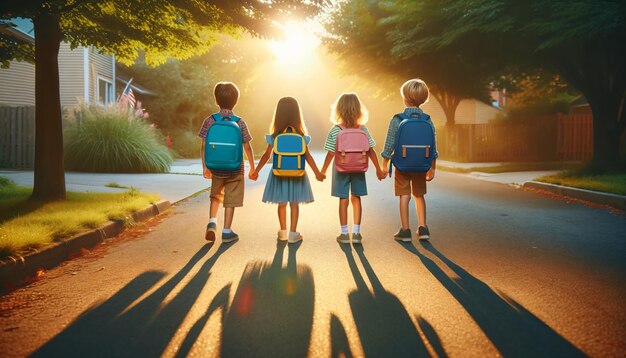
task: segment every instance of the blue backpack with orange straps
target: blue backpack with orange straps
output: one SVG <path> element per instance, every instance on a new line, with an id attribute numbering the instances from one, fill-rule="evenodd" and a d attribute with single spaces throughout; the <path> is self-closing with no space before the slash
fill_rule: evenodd
<path id="1" fill-rule="evenodd" d="M 399 126 L 396 136 L 394 151 L 392 158 L 392 163 L 399 171 L 408 173 L 425 172 L 429 171 L 433 163 L 435 146 L 435 135 L 432 126 L 429 121 L 430 115 L 423 113 L 415 113 L 408 115 L 401 113 L 396 115 L 402 120 Z"/>
<path id="2" fill-rule="evenodd" d="M 205 157 L 205 166 L 209 169 L 214 170 L 233 171 L 238 170 L 241 166 L 243 158 L 243 147 L 241 131 L 237 122 L 241 119 L 237 116 L 227 117 L 223 117 L 218 113 L 211 115 L 216 121 L 208 128 L 205 144 L 204 159 Z"/>

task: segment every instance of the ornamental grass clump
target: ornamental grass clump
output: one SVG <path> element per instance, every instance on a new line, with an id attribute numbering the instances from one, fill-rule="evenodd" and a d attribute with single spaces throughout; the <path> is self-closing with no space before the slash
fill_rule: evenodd
<path id="1" fill-rule="evenodd" d="M 139 115 L 137 111 L 133 111 L 115 106 L 103 107 L 82 105 L 67 122 L 64 145 L 65 157 L 65 169 L 74 171 L 118 173 L 159 173 L 168 172 L 173 159 L 169 149 L 164 145 L 162 136 L 156 128 Z"/>

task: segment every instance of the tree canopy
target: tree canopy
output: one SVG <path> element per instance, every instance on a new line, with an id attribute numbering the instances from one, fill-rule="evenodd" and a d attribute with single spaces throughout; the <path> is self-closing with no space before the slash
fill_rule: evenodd
<path id="1" fill-rule="evenodd" d="M 253 0 L 208 1 L 193 0 L 34 0 L 32 1 L 0 1 L 0 63 L 6 66 L 13 59 L 26 59 L 35 61 L 36 132 L 35 137 L 35 172 L 33 198 L 44 200 L 65 199 L 65 189 L 63 155 L 63 137 L 59 88 L 58 53 L 61 41 L 69 42 L 73 46 L 93 46 L 106 53 L 114 54 L 120 62 L 131 64 L 141 52 L 145 54 L 146 62 L 151 65 L 163 64 L 169 57 L 182 59 L 203 53 L 215 42 L 219 33 L 235 33 L 241 29 L 260 36 L 270 36 L 273 31 L 272 21 L 286 17 L 293 18 L 312 16 L 323 6 L 325 0 L 277 0 L 273 1 Z M 33 20 L 35 34 L 35 46 L 11 30 L 13 18 L 28 18 Z"/>
<path id="2" fill-rule="evenodd" d="M 417 75 L 448 89 L 447 85 L 455 86 L 454 82 L 466 82 L 474 84 L 487 84 L 502 74 L 531 72 L 539 70 L 558 75 L 583 94 L 590 103 L 594 116 L 594 163 L 601 167 L 612 166 L 619 162 L 619 141 L 625 127 L 626 67 L 626 2 L 619 0 L 582 0 L 562 1 L 540 0 L 517 1 L 513 0 L 402 0 L 381 3 L 365 0 L 342 4 L 333 17 L 329 31 L 337 29 L 340 34 L 336 47 L 343 45 L 350 51 L 363 52 L 363 56 L 376 57 L 384 56 L 391 71 L 402 74 L 412 67 Z M 365 34 L 360 28 L 376 29 L 377 36 L 371 38 L 374 43 L 364 44 L 368 39 L 357 39 Z M 341 23 L 355 23 L 351 31 L 342 31 Z M 453 75 L 456 80 L 448 81 L 440 73 Z"/>

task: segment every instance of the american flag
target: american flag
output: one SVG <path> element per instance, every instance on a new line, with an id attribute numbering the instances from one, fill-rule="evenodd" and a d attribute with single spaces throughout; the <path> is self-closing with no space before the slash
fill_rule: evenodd
<path id="1" fill-rule="evenodd" d="M 129 85 L 127 89 L 122 95 L 121 98 L 125 98 L 125 99 L 128 103 L 130 108 L 135 108 L 136 103 L 136 99 L 133 91 L 131 87 Z"/>

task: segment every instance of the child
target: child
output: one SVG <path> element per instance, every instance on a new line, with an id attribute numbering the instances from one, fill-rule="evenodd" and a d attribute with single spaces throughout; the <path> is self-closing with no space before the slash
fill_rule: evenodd
<path id="1" fill-rule="evenodd" d="M 359 128 L 366 134 L 370 149 L 365 153 L 375 166 L 379 179 L 383 176 L 374 147 L 375 143 L 364 123 L 368 121 L 366 108 L 362 105 L 356 93 L 345 93 L 340 96 L 333 105 L 330 120 L 334 125 L 329 131 L 324 147 L 327 153 L 321 172 L 325 174 L 335 155 L 338 134 L 345 128 Z M 333 165 L 332 187 L 331 195 L 339 198 L 339 216 L 341 228 L 340 234 L 337 238 L 338 243 L 350 243 L 350 239 L 347 221 L 347 212 L 349 204 L 348 196 L 352 202 L 354 223 L 352 233 L 352 243 L 361 243 L 362 239 L 360 229 L 362 209 L 361 204 L 361 196 L 367 195 L 365 172 L 351 173 L 338 172 Z"/>
<path id="2" fill-rule="evenodd" d="M 435 140 L 431 151 L 433 158 L 431 169 L 427 172 L 404 173 L 396 169 L 395 174 L 395 195 L 400 197 L 400 208 L 401 228 L 394 236 L 395 240 L 407 242 L 411 241 L 411 231 L 409 227 L 409 204 L 412 194 L 415 200 L 418 217 L 418 229 L 417 235 L 420 239 L 429 240 L 429 232 L 426 222 L 426 208 L 424 196 L 426 192 L 426 181 L 431 181 L 435 175 L 437 153 Z M 406 108 L 403 113 L 392 118 L 389 126 L 384 149 L 381 154 L 383 158 L 383 169 L 385 176 L 388 172 L 388 164 L 393 155 L 399 126 L 403 119 L 399 116 L 427 121 L 432 128 L 434 138 L 435 129 L 431 120 L 419 107 L 428 100 L 429 90 L 425 82 L 419 79 L 411 79 L 403 84 L 400 91 Z"/>
<path id="3" fill-rule="evenodd" d="M 278 216 L 280 227 L 278 234 L 278 240 L 287 240 L 290 244 L 302 240 L 302 236 L 297 230 L 300 203 L 309 203 L 314 201 L 310 183 L 306 172 L 301 176 L 277 176 L 270 170 L 262 200 L 266 203 L 278 203 Z M 274 138 L 290 127 L 298 134 L 303 136 L 307 146 L 311 138 L 306 135 L 307 131 L 303 120 L 298 102 L 293 97 L 283 97 L 278 101 L 270 128 L 270 134 L 265 136 L 268 145 L 255 170 L 250 173 L 250 179 L 256 180 L 260 171 L 273 153 Z M 325 177 L 320 172 L 307 147 L 305 153 L 306 162 L 310 165 L 318 181 L 322 181 Z M 288 203 L 291 211 L 290 220 L 290 230 L 287 234 L 286 225 L 286 211 Z"/>
<path id="4" fill-rule="evenodd" d="M 224 212 L 224 223 L 222 233 L 222 243 L 234 242 L 240 238 L 231 228 L 235 207 L 243 207 L 244 191 L 244 164 L 243 160 L 240 168 L 234 171 L 208 170 L 205 165 L 204 152 L 207 133 L 216 120 L 215 116 L 220 116 L 225 120 L 235 117 L 233 109 L 237 103 L 239 95 L 239 89 L 231 82 L 219 82 L 214 89 L 215 102 L 220 108 L 220 112 L 212 115 L 205 119 L 198 134 L 202 141 L 202 158 L 205 178 L 212 179 L 210 195 L 210 215 L 205 235 L 205 239 L 210 242 L 215 242 L 217 223 L 216 219 L 220 203 L 223 202 Z M 243 147 L 250 165 L 250 171 L 254 172 L 254 160 L 253 151 L 250 145 L 252 139 L 244 119 L 240 119 L 236 122 L 240 129 Z"/>

